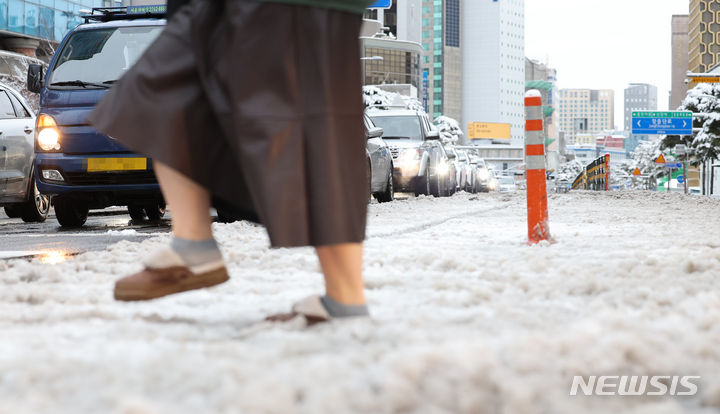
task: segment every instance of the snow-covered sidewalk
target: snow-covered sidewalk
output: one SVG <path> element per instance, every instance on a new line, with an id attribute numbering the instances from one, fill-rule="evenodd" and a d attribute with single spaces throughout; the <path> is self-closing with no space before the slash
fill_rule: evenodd
<path id="1" fill-rule="evenodd" d="M 0 262 L 0 413 L 313 413 L 642 413 L 719 412 L 720 400 L 720 200 L 653 193 L 577 193 L 550 195 L 550 228 L 556 244 L 527 247 L 524 195 L 460 194 L 448 199 L 423 198 L 371 205 L 366 254 L 366 280 L 373 319 L 303 328 L 301 323 L 273 324 L 262 321 L 265 315 L 286 311 L 294 300 L 322 291 L 322 281 L 312 249 L 270 250 L 263 228 L 242 222 L 214 227 L 230 265 L 231 281 L 213 289 L 188 293 L 147 303 L 128 304 L 112 301 L 113 280 L 136 270 L 146 252 L 168 241 L 165 235 L 139 243 L 121 242 L 102 252 L 87 253 L 56 265 L 24 261 Z M 569 396 L 573 375 L 630 375 L 699 375 L 697 397 Z"/>

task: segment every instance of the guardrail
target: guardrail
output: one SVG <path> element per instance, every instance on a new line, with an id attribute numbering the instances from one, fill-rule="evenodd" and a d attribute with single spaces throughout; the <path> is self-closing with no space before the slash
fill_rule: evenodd
<path id="1" fill-rule="evenodd" d="M 573 182 L 571 189 L 576 190 L 584 190 L 605 191 L 609 191 L 610 175 L 610 168 L 609 164 L 610 158 L 610 154 L 605 154 L 592 162 L 586 166 Z"/>

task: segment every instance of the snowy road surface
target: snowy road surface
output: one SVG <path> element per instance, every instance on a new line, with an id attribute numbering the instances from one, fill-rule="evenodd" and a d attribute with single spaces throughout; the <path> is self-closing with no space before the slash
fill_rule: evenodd
<path id="1" fill-rule="evenodd" d="M 213 289 L 182 294 L 148 303 L 126 304 L 112 301 L 112 281 L 139 268 L 139 260 L 150 250 L 167 241 L 168 234 L 137 242 L 122 241 L 103 251 L 85 253 L 56 266 L 19 260 L 0 263 L 0 413 L 504 413 L 717 413 L 720 406 L 720 201 L 672 194 L 612 192 L 550 195 L 550 226 L 556 244 L 526 247 L 524 195 L 457 195 L 448 199 L 421 198 L 371 206 L 366 253 L 366 276 L 373 319 L 305 328 L 298 322 L 275 325 L 261 321 L 266 315 L 288 310 L 292 301 L 322 290 L 319 267 L 310 249 L 269 250 L 263 229 L 246 223 L 214 226 L 230 265 L 231 281 Z M 696 397 L 568 396 L 574 375 L 701 375 Z"/>
<path id="2" fill-rule="evenodd" d="M 74 254 L 88 251 L 103 250 L 110 245 L 122 240 L 134 241 L 138 242 L 159 232 L 170 232 L 170 223 L 168 217 L 158 222 L 134 222 L 130 220 L 126 208 L 114 207 L 97 211 L 91 211 L 86 224 L 80 228 L 62 228 L 58 223 L 52 208 L 46 221 L 42 223 L 24 223 L 20 218 L 12 219 L 8 218 L 0 207 L 0 260 L 4 259 L 31 256 L 41 256 L 50 252 L 61 250 Z"/>

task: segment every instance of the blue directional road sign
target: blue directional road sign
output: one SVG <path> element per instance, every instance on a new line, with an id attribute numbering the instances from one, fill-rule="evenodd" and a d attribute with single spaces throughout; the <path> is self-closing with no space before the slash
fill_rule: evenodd
<path id="1" fill-rule="evenodd" d="M 683 175 L 679 175 L 677 178 L 677 182 L 681 184 L 685 183 L 684 182 L 684 177 Z"/>
<path id="2" fill-rule="evenodd" d="M 677 168 L 675 169 L 683 168 L 683 164 L 681 163 L 666 163 L 665 166 L 667 168 Z"/>
<path id="3" fill-rule="evenodd" d="M 392 4 L 392 0 L 376 0 L 372 5 L 367 8 L 373 9 L 377 9 L 380 8 L 387 9 L 391 8 Z"/>
<path id="4" fill-rule="evenodd" d="M 632 133 L 640 135 L 692 135 L 692 112 L 686 111 L 672 111 L 668 112 L 644 111 L 634 111 L 632 114 Z"/>

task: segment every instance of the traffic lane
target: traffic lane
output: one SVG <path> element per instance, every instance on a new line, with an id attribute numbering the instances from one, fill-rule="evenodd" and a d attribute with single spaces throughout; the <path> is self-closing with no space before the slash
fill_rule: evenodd
<path id="1" fill-rule="evenodd" d="M 62 252 L 69 255 L 90 251 L 104 250 L 110 245 L 123 240 L 138 242 L 158 234 L 168 233 L 170 229 L 169 213 L 164 219 L 157 222 L 136 222 L 132 221 L 124 208 L 115 208 L 97 211 L 92 211 L 89 216 L 86 225 L 80 228 L 67 229 L 59 226 L 52 210 L 47 220 L 43 223 L 25 223 L 20 219 L 10 219 L 2 212 L 0 217 L 0 259 L 40 256 L 49 252 Z"/>

